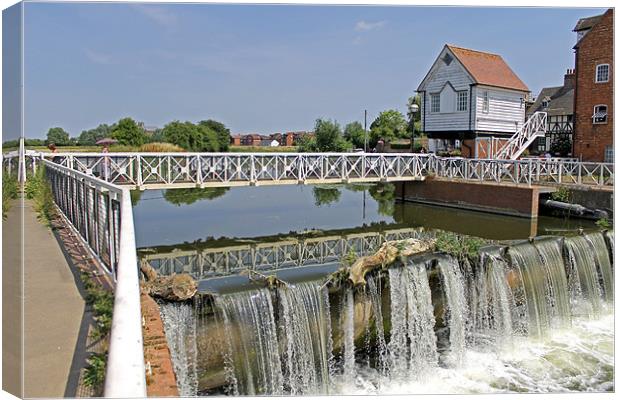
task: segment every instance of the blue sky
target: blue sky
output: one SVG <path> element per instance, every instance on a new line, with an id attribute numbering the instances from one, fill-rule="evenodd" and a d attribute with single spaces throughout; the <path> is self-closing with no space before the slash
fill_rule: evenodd
<path id="1" fill-rule="evenodd" d="M 265 133 L 312 129 L 315 118 L 333 118 L 342 124 L 363 119 L 363 109 L 368 109 L 370 122 L 380 111 L 391 108 L 406 112 L 406 102 L 428 70 L 444 43 L 499 53 L 535 94 L 544 86 L 561 85 L 565 69 L 573 67 L 574 26 L 578 18 L 602 13 L 604 9 L 562 8 L 474 8 L 287 6 L 183 4 L 111 4 L 27 3 L 25 9 L 25 130 L 27 137 L 43 137 L 51 126 L 62 126 L 73 136 L 102 122 L 111 123 L 122 117 L 131 116 L 149 125 L 160 127 L 174 119 L 195 121 L 211 118 L 224 122 L 233 133 L 252 132 Z"/>

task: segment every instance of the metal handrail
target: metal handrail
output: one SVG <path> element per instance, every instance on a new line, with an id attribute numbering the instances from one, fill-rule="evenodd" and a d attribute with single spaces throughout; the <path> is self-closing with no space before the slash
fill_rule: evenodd
<path id="1" fill-rule="evenodd" d="M 61 187 L 52 184 L 52 190 L 56 190 L 55 200 L 62 215 L 78 233 L 78 236 L 93 253 L 97 253 L 88 239 L 88 230 L 81 229 L 76 218 L 82 218 L 79 212 L 69 212 L 69 208 L 60 206 L 58 202 L 62 202 L 61 197 L 65 199 L 72 193 L 80 193 L 84 195 L 83 187 L 113 196 L 120 206 L 120 223 L 118 243 L 118 258 L 115 271 L 112 264 L 109 268 L 115 273 L 116 283 L 114 294 L 114 307 L 108 354 L 104 391 L 105 397 L 116 397 L 129 398 L 146 397 L 146 381 L 141 320 L 140 291 L 132 207 L 129 188 L 115 185 L 79 171 L 42 159 L 43 165 L 56 174 L 49 179 L 63 178 L 68 186 L 82 185 L 82 191 L 60 193 Z M 109 248 L 111 254 L 115 249 Z M 86 232 L 86 237 L 80 232 Z"/>

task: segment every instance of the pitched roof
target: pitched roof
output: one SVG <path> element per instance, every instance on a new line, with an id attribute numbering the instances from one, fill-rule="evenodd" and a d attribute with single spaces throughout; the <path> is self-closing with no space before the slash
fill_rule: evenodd
<path id="1" fill-rule="evenodd" d="M 579 19 L 573 31 L 576 32 L 583 30 L 590 29 L 600 21 L 604 14 Z"/>
<path id="2" fill-rule="evenodd" d="M 553 87 L 543 88 L 533 104 L 527 109 L 526 113 L 527 117 L 537 111 L 542 111 L 547 112 L 547 114 L 551 116 L 560 115 L 572 115 L 573 113 L 574 88 L 571 86 L 561 86 L 559 87 Z M 548 102 L 548 108 L 543 108 L 542 103 L 546 98 Z"/>
<path id="3" fill-rule="evenodd" d="M 528 88 L 506 63 L 500 55 L 468 49 L 450 45 L 446 45 L 457 58 L 472 77 L 476 83 L 480 84 L 529 92 Z"/>

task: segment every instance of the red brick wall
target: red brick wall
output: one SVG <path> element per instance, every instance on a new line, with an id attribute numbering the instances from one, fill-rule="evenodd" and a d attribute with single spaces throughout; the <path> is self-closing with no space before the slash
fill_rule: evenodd
<path id="1" fill-rule="evenodd" d="M 426 202 L 438 205 L 454 206 L 460 208 L 491 212 L 502 214 L 529 217 L 538 217 L 538 207 L 539 193 L 537 188 L 519 187 L 503 185 L 495 185 L 457 182 L 434 179 L 428 179 L 422 182 L 412 181 L 397 184 L 397 194 L 407 200 Z"/>
<path id="2" fill-rule="evenodd" d="M 573 155 L 581 158 L 585 161 L 604 161 L 605 147 L 613 144 L 613 76 L 614 72 L 613 57 L 613 10 L 609 9 L 602 18 L 583 38 L 578 44 L 575 56 L 576 80 L 575 107 L 575 117 Z M 594 110 L 594 105 L 605 104 L 608 108 L 608 120 L 606 124 L 593 124 L 592 117 Z M 596 64 L 610 64 L 610 74 L 608 83 L 595 83 Z"/>

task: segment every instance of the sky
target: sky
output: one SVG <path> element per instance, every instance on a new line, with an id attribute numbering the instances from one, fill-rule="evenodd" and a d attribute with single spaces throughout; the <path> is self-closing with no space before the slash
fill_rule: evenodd
<path id="1" fill-rule="evenodd" d="M 356 120 L 363 122 L 364 110 L 368 110 L 368 124 L 383 110 L 394 108 L 406 114 L 407 98 L 412 95 L 445 43 L 500 54 L 535 95 L 542 87 L 561 85 L 566 68 L 573 68 L 575 33 L 571 31 L 579 18 L 603 13 L 604 9 L 564 8 L 467 8 L 429 7 L 167 4 L 25 3 L 24 26 L 25 133 L 28 138 L 44 138 L 49 127 L 60 126 L 76 137 L 82 131 L 129 116 L 150 126 L 162 127 L 171 120 L 192 121 L 214 119 L 225 123 L 232 133 L 269 133 L 312 129 L 316 118 L 333 118 L 343 125 Z"/>

